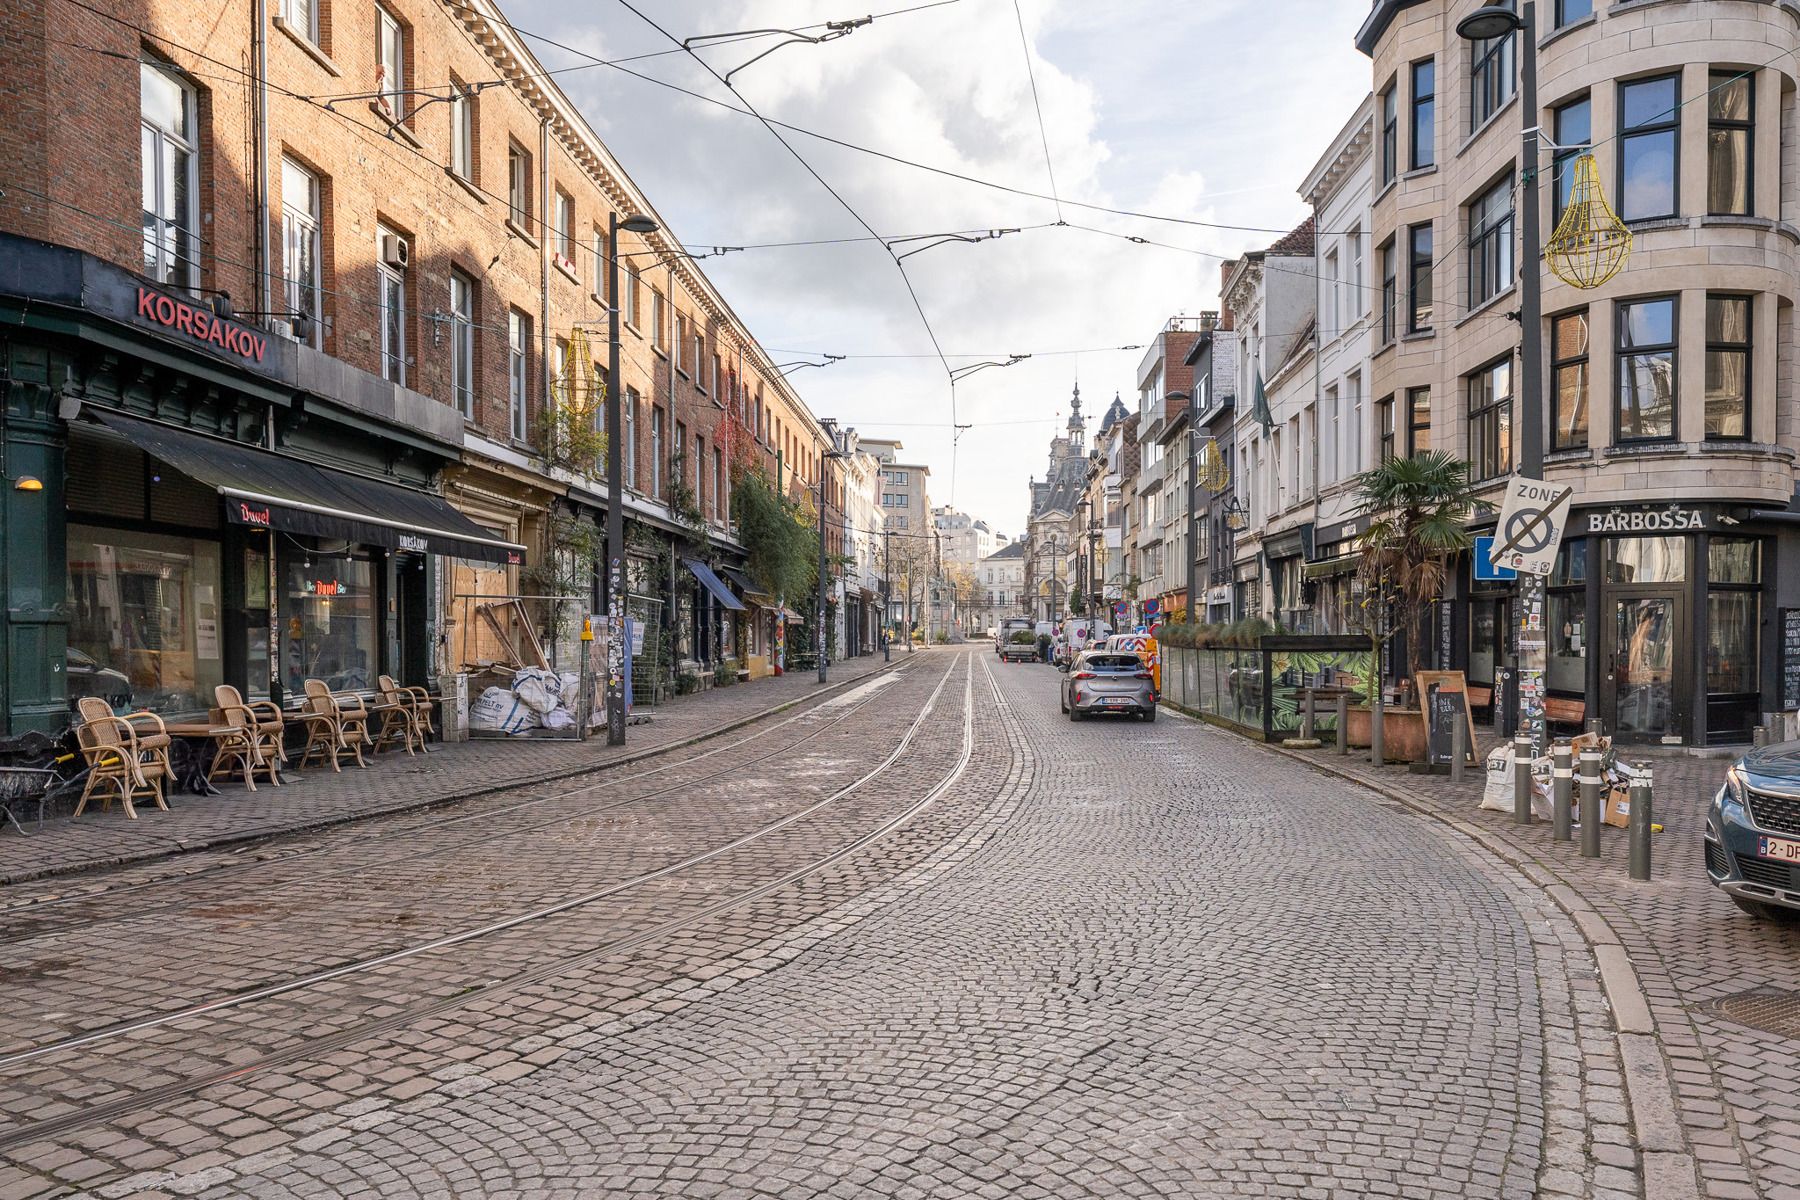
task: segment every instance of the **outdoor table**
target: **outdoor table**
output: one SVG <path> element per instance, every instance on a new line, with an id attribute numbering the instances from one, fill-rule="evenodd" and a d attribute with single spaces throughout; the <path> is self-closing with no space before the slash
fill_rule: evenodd
<path id="1" fill-rule="evenodd" d="M 183 791 L 199 795 L 221 795 L 221 791 L 206 777 L 219 739 L 237 734 L 237 728 L 209 721 L 166 722 L 166 732 L 184 749 L 178 761 L 173 761 L 177 756 L 172 755 L 172 764 L 179 785 Z"/>

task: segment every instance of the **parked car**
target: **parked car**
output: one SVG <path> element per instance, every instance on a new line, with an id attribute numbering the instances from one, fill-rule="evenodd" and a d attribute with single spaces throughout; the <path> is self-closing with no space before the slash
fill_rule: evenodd
<path id="1" fill-rule="evenodd" d="M 1800 742 L 1788 742 L 1750 751 L 1730 768 L 1711 805 L 1704 834 L 1704 862 L 1710 881 L 1730 896 L 1740 909 L 1759 919 L 1800 922 Z"/>
<path id="2" fill-rule="evenodd" d="M 996 643 L 996 651 L 1003 661 L 1034 661 L 1039 657 L 1036 634 L 1031 621 L 1022 618 L 1002 620 Z"/>
<path id="3" fill-rule="evenodd" d="M 1070 670 L 1060 684 L 1061 708 L 1074 722 L 1102 712 L 1134 715 L 1148 721 L 1156 719 L 1157 700 L 1150 672 L 1134 654 L 1103 651 L 1087 651 L 1077 656 Z"/>

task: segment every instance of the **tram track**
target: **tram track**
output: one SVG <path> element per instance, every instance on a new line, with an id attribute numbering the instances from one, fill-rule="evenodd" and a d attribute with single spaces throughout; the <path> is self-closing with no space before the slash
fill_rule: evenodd
<path id="1" fill-rule="evenodd" d="M 496 807 L 423 822 L 406 822 L 346 845 L 324 845 L 147 880 L 122 886 L 0 908 L 0 939 L 10 950 L 38 939 L 104 924 L 100 919 L 56 924 L 19 934 L 7 934 L 6 925 L 53 909 L 104 902 L 115 907 L 106 916 L 123 920 L 192 903 L 188 895 L 122 910 L 115 906 L 119 898 L 156 888 L 223 882 L 293 864 L 320 855 L 359 851 L 424 831 L 438 834 L 447 828 L 478 821 L 489 821 L 548 804 L 571 801 L 583 795 L 689 767 L 696 763 L 761 741 L 774 732 L 812 717 L 824 707 L 842 703 L 848 694 L 822 697 L 806 709 L 731 742 L 676 761 Z M 859 683 L 871 693 L 827 722 L 797 738 L 703 775 L 581 811 L 498 832 L 485 830 L 471 837 L 289 881 L 258 893 L 260 899 L 296 887 L 354 875 L 404 862 L 409 863 L 473 845 L 534 832 L 570 821 L 590 819 L 683 790 L 701 786 L 791 752 L 834 730 L 880 697 L 885 689 L 906 675 L 909 668 L 904 666 Z M 610 770 L 603 767 L 591 774 L 604 775 Z"/>
<path id="2" fill-rule="evenodd" d="M 220 1013 L 364 973 L 568 913 L 601 900 L 675 876 L 721 858 L 795 824 L 864 789 L 898 764 L 933 713 L 959 665 L 964 671 L 961 747 L 947 774 L 899 812 L 826 853 L 778 875 L 674 917 L 573 954 L 526 967 L 504 977 L 457 990 L 454 994 L 417 1003 L 239 1061 L 0 1131 L 0 1151 L 70 1132 L 287 1064 L 311 1059 L 501 993 L 514 990 L 659 941 L 769 894 L 847 858 L 915 819 L 961 779 L 974 755 L 974 655 L 961 655 L 949 668 L 893 750 L 870 770 L 820 799 L 730 841 L 625 880 L 524 913 L 390 952 L 243 992 L 218 997 L 0 1055 L 0 1074 L 36 1065 L 54 1057 L 116 1044 L 148 1031 L 197 1022 Z"/>

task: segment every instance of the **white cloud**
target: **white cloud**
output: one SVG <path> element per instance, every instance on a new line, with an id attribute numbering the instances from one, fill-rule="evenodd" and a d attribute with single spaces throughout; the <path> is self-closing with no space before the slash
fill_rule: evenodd
<path id="1" fill-rule="evenodd" d="M 1368 64 L 1349 42 L 1361 13 L 1341 0 L 1216 0 L 1174 7 L 1148 0 L 1021 0 L 1060 193 L 1095 204 L 1283 230 L 1305 215 L 1294 188 L 1368 87 Z M 1077 369 L 1091 416 L 1119 391 L 1131 397 L 1139 351 L 1056 355 L 1052 351 L 1143 343 L 1173 314 L 1217 307 L 1217 261 L 1069 228 L 1047 228 L 973 245 L 949 245 L 907 259 L 908 272 L 946 352 L 988 355 L 1039 351 L 1028 363 L 974 375 L 958 388 L 958 420 L 976 423 L 957 447 L 955 503 L 1011 534 L 1023 527 L 1027 476 L 1042 472 L 1048 439 L 1061 424 Z M 1043 149 L 1010 0 L 967 0 L 951 6 L 884 18 L 830 44 L 788 46 L 733 80 L 764 114 L 851 142 L 1034 192 L 1048 191 Z M 566 74 L 561 80 L 680 237 L 689 242 L 736 244 L 862 235 L 862 228 L 756 122 L 603 68 Z M 742 252 L 701 264 L 766 346 L 849 354 L 930 356 L 931 345 L 890 258 L 874 243 Z M 960 182 L 790 134 L 796 149 L 882 235 L 1039 224 L 1056 219 L 1052 203 Z M 890 431 L 933 468 L 934 501 L 951 498 L 950 391 L 935 357 L 857 359 L 792 376 L 815 410 L 875 433 Z M 634 54 L 669 47 L 621 6 L 585 7 L 578 15 L 553 0 L 512 0 L 507 11 L 516 24 L 597 53 Z M 861 14 L 822 0 L 665 1 L 645 10 L 676 35 L 809 23 Z M 1275 235 L 1141 221 L 1064 206 L 1068 222 L 1224 255 L 1268 243 Z M 674 55 L 634 64 L 634 69 L 722 98 L 725 91 L 686 57 Z M 723 73 L 770 43 L 718 47 L 707 54 Z M 539 46 L 548 66 L 576 61 Z"/>

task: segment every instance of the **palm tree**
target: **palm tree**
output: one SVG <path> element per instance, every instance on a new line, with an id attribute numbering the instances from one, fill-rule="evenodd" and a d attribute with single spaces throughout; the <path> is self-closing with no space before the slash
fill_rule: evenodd
<path id="1" fill-rule="evenodd" d="M 1477 499 L 1469 478 L 1469 464 L 1438 450 L 1414 456 L 1390 459 L 1356 477 L 1354 484 L 1362 502 L 1359 513 L 1372 521 L 1363 538 L 1358 574 L 1372 605 L 1370 627 L 1378 661 L 1382 639 L 1379 605 L 1390 608 L 1394 627 L 1407 631 L 1408 682 L 1415 677 L 1421 664 L 1423 646 L 1420 625 L 1429 605 L 1443 593 L 1452 557 L 1474 544 L 1467 523 L 1484 504 Z"/>

